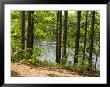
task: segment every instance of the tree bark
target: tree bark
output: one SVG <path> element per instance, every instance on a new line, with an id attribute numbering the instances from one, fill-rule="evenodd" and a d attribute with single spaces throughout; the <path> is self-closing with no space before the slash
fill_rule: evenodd
<path id="1" fill-rule="evenodd" d="M 86 39 L 87 27 L 87 23 L 88 25 L 87 21 L 88 15 L 88 11 L 86 12 L 85 21 L 85 29 L 84 40 L 84 44 L 83 57 L 83 61 L 85 59 L 85 55 L 86 43 Z"/>
<path id="2" fill-rule="evenodd" d="M 77 14 L 77 27 L 76 36 L 75 47 L 75 51 L 74 60 L 74 64 L 76 64 L 78 60 L 78 53 L 79 45 L 80 33 L 80 23 L 81 15 L 81 11 L 78 11 Z"/>
<path id="3" fill-rule="evenodd" d="M 61 46 L 62 42 L 61 44 L 62 38 L 62 11 L 60 11 L 59 14 L 60 18 L 59 16 L 59 59 L 58 63 L 60 63 L 61 57 Z"/>
<path id="4" fill-rule="evenodd" d="M 34 32 L 33 34 L 34 24 L 34 18 L 33 14 L 34 16 L 34 11 L 31 11 L 31 32 L 30 39 L 31 43 L 30 41 L 31 45 L 30 43 L 31 47 L 32 49 L 33 47 L 33 40 Z"/>
<path id="5" fill-rule="evenodd" d="M 90 41 L 90 46 L 89 59 L 89 68 L 91 71 L 92 67 L 92 58 L 93 46 L 93 41 L 94 33 L 94 29 L 95 17 L 95 11 L 92 11 L 91 14 L 92 15 L 91 28 Z"/>
<path id="6" fill-rule="evenodd" d="M 30 10 L 28 13 L 27 11 L 28 17 L 28 22 L 27 35 L 27 43 L 26 47 L 29 48 L 31 48 L 30 43 L 30 38 L 31 26 L 31 15 Z"/>
<path id="7" fill-rule="evenodd" d="M 68 11 L 64 11 L 64 27 L 63 40 L 63 53 L 62 58 L 65 57 L 66 57 L 66 50 L 67 38 L 67 21 Z"/>
<path id="8" fill-rule="evenodd" d="M 57 20 L 58 23 L 57 29 L 58 28 L 57 32 L 58 30 L 57 35 L 58 33 L 57 38 L 58 38 L 57 42 L 57 46 L 55 46 L 59 48 L 55 48 L 57 49 L 55 50 L 59 52 L 57 53 L 56 51 L 56 61 L 58 63 L 60 63 L 61 55 L 61 41 L 62 37 L 61 39 L 62 35 L 62 11 L 58 11 L 57 17 L 58 15 L 57 19 L 58 17 L 58 22 Z"/>
<path id="9" fill-rule="evenodd" d="M 33 21 L 34 19 L 32 15 L 33 14 L 35 13 L 33 11 L 29 11 L 28 14 L 28 23 L 27 36 L 27 46 L 25 47 L 29 48 L 33 48 L 33 34 L 34 22 Z"/>
<path id="10" fill-rule="evenodd" d="M 56 32 L 57 30 L 56 35 L 56 61 L 58 64 L 59 52 L 59 45 L 58 47 L 59 43 L 59 38 L 58 40 L 59 36 L 58 32 L 59 22 L 59 11 L 57 11 L 57 27 Z"/>
<path id="11" fill-rule="evenodd" d="M 25 11 L 22 11 L 21 14 L 21 47 L 24 51 L 25 47 Z"/>

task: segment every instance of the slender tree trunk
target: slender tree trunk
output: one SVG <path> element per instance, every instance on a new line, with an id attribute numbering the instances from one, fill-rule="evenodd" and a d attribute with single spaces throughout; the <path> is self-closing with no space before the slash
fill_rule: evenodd
<path id="1" fill-rule="evenodd" d="M 64 31 L 63 35 L 64 33 L 63 38 L 63 53 L 62 58 L 65 57 L 66 57 L 66 50 L 67 38 L 67 21 L 68 11 L 64 11 Z"/>
<path id="2" fill-rule="evenodd" d="M 27 12 L 28 16 L 28 23 L 27 36 L 27 43 L 26 47 L 28 48 L 32 48 L 31 47 L 30 43 L 31 45 L 30 40 L 31 28 L 31 12 L 29 11 Z"/>
<path id="3" fill-rule="evenodd" d="M 57 34 L 58 34 L 57 38 L 58 38 L 57 42 L 57 46 L 55 46 L 59 48 L 55 48 L 57 49 L 55 50 L 59 52 L 58 53 L 56 52 L 56 62 L 59 63 L 60 63 L 61 55 L 61 43 L 62 31 L 62 11 L 58 11 L 57 19 L 58 17 L 57 21 L 58 19 L 58 28 L 57 32 L 58 30 Z"/>
<path id="4" fill-rule="evenodd" d="M 58 61 L 60 64 L 61 56 L 61 46 L 62 42 L 61 44 L 62 38 L 62 11 L 60 11 L 59 14 L 60 18 L 59 16 L 59 61 Z"/>
<path id="5" fill-rule="evenodd" d="M 77 14 L 77 27 L 76 36 L 75 47 L 75 51 L 74 60 L 74 64 L 76 64 L 78 60 L 78 53 L 79 45 L 80 33 L 80 23 L 81 15 L 81 11 L 78 11 Z"/>
<path id="6" fill-rule="evenodd" d="M 85 29 L 84 40 L 84 44 L 83 57 L 83 61 L 85 59 L 85 55 L 86 43 L 86 39 L 87 27 L 87 23 L 88 25 L 87 21 L 88 15 L 88 10 L 86 13 L 85 19 L 86 17 L 85 24 Z"/>
<path id="7" fill-rule="evenodd" d="M 31 32 L 30 39 L 31 43 L 30 41 L 31 45 L 30 43 L 31 47 L 32 49 L 33 47 L 33 38 L 34 32 L 33 34 L 34 24 L 34 18 L 33 14 L 34 16 L 34 11 L 31 11 Z"/>
<path id="8" fill-rule="evenodd" d="M 93 46 L 93 41 L 94 33 L 94 29 L 95 17 L 95 11 L 92 11 L 91 14 L 92 15 L 91 28 L 90 41 L 90 46 L 89 59 L 89 68 L 91 71 L 92 67 L 92 58 Z"/>
<path id="9" fill-rule="evenodd" d="M 56 61 L 58 64 L 59 52 L 59 45 L 58 47 L 59 43 L 59 38 L 58 40 L 59 36 L 58 32 L 59 22 L 59 11 L 57 11 L 57 27 L 56 31 L 57 29 L 56 36 Z"/>
<path id="10" fill-rule="evenodd" d="M 28 23 L 27 36 L 27 46 L 25 47 L 29 48 L 33 48 L 33 34 L 34 22 L 33 21 L 34 19 L 32 15 L 33 14 L 35 13 L 33 11 L 29 11 L 28 14 Z"/>
<path id="11" fill-rule="evenodd" d="M 22 11 L 21 14 L 21 47 L 24 51 L 25 47 L 25 11 Z"/>

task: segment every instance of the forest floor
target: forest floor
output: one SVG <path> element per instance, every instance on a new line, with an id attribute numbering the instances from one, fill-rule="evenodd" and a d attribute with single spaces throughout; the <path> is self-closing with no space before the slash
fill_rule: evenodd
<path id="1" fill-rule="evenodd" d="M 82 74 L 82 75 L 74 71 L 70 71 L 65 69 L 57 68 L 53 68 L 45 66 L 47 67 L 43 66 L 45 67 L 41 67 L 35 66 L 19 63 L 21 62 L 11 62 L 11 76 L 14 77 L 87 77 L 87 75 Z"/>

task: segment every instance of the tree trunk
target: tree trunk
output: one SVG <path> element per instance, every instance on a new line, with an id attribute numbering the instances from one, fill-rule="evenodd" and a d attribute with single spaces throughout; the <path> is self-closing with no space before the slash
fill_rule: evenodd
<path id="1" fill-rule="evenodd" d="M 98 57 L 96 55 L 95 67 L 95 72 L 96 70 L 97 59 Z"/>
<path id="2" fill-rule="evenodd" d="M 29 11 L 28 14 L 28 23 L 27 36 L 27 48 L 33 48 L 33 32 L 34 24 L 33 19 L 34 21 L 32 14 L 34 14 L 34 11 Z"/>
<path id="3" fill-rule="evenodd" d="M 64 27 L 63 40 L 63 51 L 62 58 L 65 57 L 66 57 L 66 50 L 67 38 L 67 21 L 68 11 L 64 11 Z"/>
<path id="4" fill-rule="evenodd" d="M 59 61 L 58 61 L 60 64 L 61 56 L 61 46 L 62 42 L 61 44 L 62 38 L 62 11 L 60 11 L 59 14 L 60 18 L 59 16 Z"/>
<path id="5" fill-rule="evenodd" d="M 89 68 L 91 71 L 92 67 L 92 58 L 93 46 L 93 41 L 94 33 L 94 29 L 95 17 L 95 11 L 92 11 L 91 14 L 92 15 L 91 28 L 90 41 L 90 46 L 89 59 Z"/>
<path id="6" fill-rule="evenodd" d="M 59 52 L 59 45 L 58 47 L 59 43 L 59 38 L 58 40 L 59 36 L 58 32 L 59 22 L 59 10 L 57 13 L 57 27 L 56 32 L 57 30 L 56 35 L 56 61 L 58 64 Z"/>
<path id="7" fill-rule="evenodd" d="M 81 15 L 81 11 L 78 11 L 77 14 L 77 27 L 76 36 L 75 47 L 75 51 L 74 60 L 74 64 L 76 64 L 78 60 L 78 53 L 79 45 L 80 33 L 80 23 Z"/>
<path id="8" fill-rule="evenodd" d="M 55 48 L 57 49 L 55 50 L 59 52 L 57 53 L 56 51 L 56 61 L 58 63 L 60 63 L 61 55 L 61 43 L 62 31 L 62 11 L 58 11 L 58 16 L 57 14 L 58 21 L 56 22 L 58 22 L 57 26 L 58 24 L 58 28 L 57 32 L 58 30 L 57 35 L 58 33 L 57 38 L 58 38 L 57 42 L 57 46 L 55 46 L 59 48 Z"/>
<path id="9" fill-rule="evenodd" d="M 29 48 L 31 48 L 30 43 L 30 39 L 31 27 L 31 12 L 29 11 L 27 12 L 28 16 L 28 22 L 27 35 L 27 43 L 26 47 Z"/>
<path id="10" fill-rule="evenodd" d="M 21 47 L 24 51 L 25 47 L 25 11 L 22 11 L 21 14 Z"/>
<path id="11" fill-rule="evenodd" d="M 83 61 L 85 59 L 85 55 L 86 43 L 86 39 L 87 27 L 87 23 L 88 25 L 87 21 L 88 15 L 88 10 L 86 13 L 85 19 L 86 17 L 85 24 L 85 29 L 84 40 L 84 44 L 83 57 Z"/>
<path id="12" fill-rule="evenodd" d="M 33 14 L 34 16 L 34 11 L 31 11 L 31 32 L 30 39 L 31 43 L 30 41 L 31 45 L 30 43 L 31 47 L 32 49 L 33 47 L 33 40 L 34 32 L 33 34 L 34 24 L 34 18 Z"/>

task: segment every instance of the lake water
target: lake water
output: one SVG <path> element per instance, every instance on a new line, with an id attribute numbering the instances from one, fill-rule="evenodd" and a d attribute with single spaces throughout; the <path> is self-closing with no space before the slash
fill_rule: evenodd
<path id="1" fill-rule="evenodd" d="M 50 62 L 55 62 L 56 60 L 56 47 L 55 42 L 49 42 L 48 44 L 42 43 L 37 44 L 37 46 L 41 47 L 43 50 L 44 51 L 40 54 L 41 55 L 37 57 L 38 59 L 43 61 L 46 60 Z M 67 63 L 72 64 L 73 64 L 74 60 L 74 49 L 72 48 L 67 48 L 66 51 L 68 54 L 68 58 Z M 99 71 L 100 67 L 100 58 L 98 58 L 96 66 L 96 70 L 97 68 Z M 95 60 L 94 58 L 93 60 L 93 64 L 95 64 Z M 93 57 L 95 58 L 95 56 Z"/>

